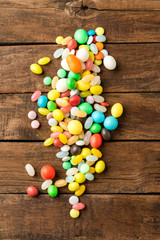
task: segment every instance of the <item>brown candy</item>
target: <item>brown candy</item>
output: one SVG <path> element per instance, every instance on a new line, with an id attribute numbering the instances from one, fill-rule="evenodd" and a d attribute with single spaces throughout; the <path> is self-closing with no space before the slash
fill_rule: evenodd
<path id="1" fill-rule="evenodd" d="M 81 147 L 75 144 L 71 146 L 70 151 L 71 155 L 77 155 L 81 153 Z"/>
<path id="2" fill-rule="evenodd" d="M 104 141 L 110 141 L 111 137 L 110 130 L 109 132 L 106 128 L 102 128 L 101 133 L 101 135 Z"/>

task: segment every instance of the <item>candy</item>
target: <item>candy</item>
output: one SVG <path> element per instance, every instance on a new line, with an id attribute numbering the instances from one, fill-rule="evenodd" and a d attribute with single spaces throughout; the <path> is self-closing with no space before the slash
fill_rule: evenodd
<path id="1" fill-rule="evenodd" d="M 95 86 L 91 86 L 90 90 L 92 94 L 97 95 L 101 94 L 103 90 L 102 86 L 98 85 L 93 85 Z"/>
<path id="2" fill-rule="evenodd" d="M 59 136 L 60 141 L 64 144 L 66 144 L 68 142 L 67 137 L 63 134 L 61 133 Z"/>
<path id="3" fill-rule="evenodd" d="M 47 102 L 47 106 L 48 110 L 53 112 L 57 107 L 56 103 L 50 100 L 50 101 Z"/>
<path id="4" fill-rule="evenodd" d="M 59 79 L 56 75 L 52 80 L 52 81 L 51 85 L 54 90 L 56 87 L 56 85 Z"/>
<path id="5" fill-rule="evenodd" d="M 98 35 L 103 35 L 104 33 L 104 28 L 100 27 L 98 27 L 95 29 L 95 33 Z"/>
<path id="6" fill-rule="evenodd" d="M 77 203 L 73 205 L 72 208 L 73 209 L 77 210 L 81 210 L 85 208 L 85 205 L 82 203 Z"/>
<path id="7" fill-rule="evenodd" d="M 121 116 L 123 112 L 123 106 L 119 103 L 117 103 L 113 105 L 111 109 L 111 113 L 113 117 L 117 118 Z"/>
<path id="8" fill-rule="evenodd" d="M 85 145 L 89 145 L 91 136 L 93 134 L 89 131 L 88 130 L 85 134 L 84 139 Z"/>
<path id="9" fill-rule="evenodd" d="M 67 183 L 70 183 L 75 181 L 75 180 L 74 176 L 67 176 L 65 180 L 66 180 Z"/>
<path id="10" fill-rule="evenodd" d="M 93 54 L 97 54 L 98 53 L 98 49 L 96 45 L 93 43 L 90 45 L 90 48 Z"/>
<path id="11" fill-rule="evenodd" d="M 78 169 L 74 167 L 72 168 L 71 168 L 66 171 L 66 175 L 69 176 L 75 175 L 78 171 Z"/>
<path id="12" fill-rule="evenodd" d="M 57 49 L 54 53 L 53 56 L 53 57 L 57 59 L 58 57 L 59 59 L 60 55 L 61 57 L 64 51 L 64 49 L 62 48 Z"/>
<path id="13" fill-rule="evenodd" d="M 101 151 L 95 148 L 92 148 L 91 151 L 91 153 L 99 158 L 103 157 L 102 156 L 102 155 Z M 89 161 L 89 160 L 88 159 L 88 161 Z"/>
<path id="14" fill-rule="evenodd" d="M 56 85 L 56 88 L 58 92 L 64 92 L 68 90 L 67 85 L 66 78 L 63 78 L 59 80 L 58 81 Z M 59 95 L 58 98 L 60 95 L 59 93 Z"/>
<path id="15" fill-rule="evenodd" d="M 67 88 L 70 90 L 72 90 L 76 88 L 77 86 L 77 84 L 75 80 L 71 78 L 67 78 L 66 83 Z"/>
<path id="16" fill-rule="evenodd" d="M 43 80 L 43 83 L 46 85 L 50 85 L 52 81 L 53 80 L 49 77 L 45 77 Z"/>
<path id="17" fill-rule="evenodd" d="M 93 110 L 93 107 L 88 103 L 84 103 L 86 102 L 82 103 L 77 107 L 82 111 L 84 111 L 88 114 L 91 114 Z"/>
<path id="18" fill-rule="evenodd" d="M 61 152 L 56 153 L 56 157 L 59 158 L 63 158 L 69 155 L 69 152 L 59 151 Z"/>
<path id="19" fill-rule="evenodd" d="M 37 116 L 36 112 L 35 111 L 32 111 L 28 112 L 28 117 L 30 120 L 34 120 Z"/>
<path id="20" fill-rule="evenodd" d="M 73 218 L 78 218 L 80 214 L 79 210 L 71 209 L 70 212 L 70 216 Z"/>
<path id="21" fill-rule="evenodd" d="M 86 173 L 85 176 L 87 180 L 92 181 L 94 180 L 94 175 L 91 173 Z"/>
<path id="22" fill-rule="evenodd" d="M 54 140 L 53 138 L 49 138 L 45 140 L 44 145 L 45 146 L 49 146 L 53 144 Z"/>
<path id="23" fill-rule="evenodd" d="M 74 106 L 78 106 L 80 104 L 81 100 L 81 98 L 79 96 L 75 95 L 73 96 L 71 96 L 69 100 L 69 104 L 74 107 Z"/>
<path id="24" fill-rule="evenodd" d="M 53 116 L 55 120 L 60 121 L 62 121 L 64 119 L 64 115 L 62 111 L 58 109 L 55 109 L 53 112 Z"/>
<path id="25" fill-rule="evenodd" d="M 116 67 L 116 62 L 114 58 L 115 57 L 113 57 L 109 55 L 107 55 L 106 57 L 105 55 L 103 62 L 105 67 L 109 70 L 114 70 Z"/>
<path id="26" fill-rule="evenodd" d="M 55 170 L 52 166 L 48 165 L 46 165 L 42 167 L 41 170 L 41 174 L 42 178 L 46 180 L 53 179 L 55 176 Z"/>
<path id="27" fill-rule="evenodd" d="M 85 185 L 81 185 L 80 187 L 79 185 L 79 189 L 75 191 L 75 195 L 77 196 L 81 196 L 85 191 L 86 188 Z"/>
<path id="28" fill-rule="evenodd" d="M 89 130 L 93 133 L 96 133 L 100 132 L 102 128 L 100 124 L 98 123 L 93 123 Z"/>
<path id="29" fill-rule="evenodd" d="M 48 57 L 44 57 L 38 60 L 38 62 L 39 65 L 45 65 L 49 63 L 50 62 L 50 58 Z"/>
<path id="30" fill-rule="evenodd" d="M 75 144 L 71 146 L 70 151 L 71 155 L 79 155 L 81 152 L 81 147 L 80 147 Z"/>
<path id="31" fill-rule="evenodd" d="M 52 101 L 54 101 L 58 98 L 60 97 L 60 93 L 56 90 L 52 90 L 48 92 L 48 99 Z"/>
<path id="32" fill-rule="evenodd" d="M 46 108 L 38 108 L 38 112 L 43 115 L 45 115 L 45 116 L 49 114 L 51 112 Z"/>
<path id="33" fill-rule="evenodd" d="M 54 184 L 57 188 L 63 187 L 67 185 L 67 184 L 66 180 L 62 179 L 57 180 Z"/>
<path id="34" fill-rule="evenodd" d="M 65 152 L 70 150 L 70 146 L 66 145 L 65 144 L 62 148 L 61 146 L 61 151 L 64 151 Z"/>
<path id="35" fill-rule="evenodd" d="M 73 164 L 77 164 L 81 162 L 82 160 L 82 155 L 79 155 L 75 156 L 73 160 Z"/>
<path id="36" fill-rule="evenodd" d="M 54 185 L 50 185 L 48 188 L 47 193 L 48 191 L 48 194 L 52 197 L 56 197 L 58 194 L 58 190 L 56 186 Z"/>
<path id="37" fill-rule="evenodd" d="M 98 111 L 94 111 L 91 116 L 94 122 L 97 123 L 103 123 L 105 118 L 105 116 L 102 112 Z"/>
<path id="38" fill-rule="evenodd" d="M 69 71 L 70 70 L 66 60 L 66 58 L 64 58 L 61 62 L 61 67 L 67 71 Z"/>
<path id="39" fill-rule="evenodd" d="M 38 99 L 38 102 L 37 103 L 40 108 L 45 108 L 47 105 L 48 100 L 46 96 L 45 95 L 41 95 Z"/>
<path id="40" fill-rule="evenodd" d="M 78 173 L 77 173 L 74 175 L 75 179 L 75 180 L 77 183 L 81 183 L 85 182 L 86 179 L 84 173 L 80 172 Z M 82 168 L 82 167 L 84 164 L 80 167 Z M 78 190 L 77 188 L 75 191 Z M 88 165 L 88 167 L 89 167 L 89 166 Z"/>
<path id="41" fill-rule="evenodd" d="M 79 49 L 76 54 L 76 57 L 82 61 L 82 62 L 86 62 L 88 60 L 89 56 L 89 54 L 88 50 L 84 47 L 80 49 Z"/>
<path id="42" fill-rule="evenodd" d="M 27 164 L 26 163 L 25 168 L 29 176 L 34 176 L 35 175 L 35 171 L 32 165 L 31 164 Z"/>
<path id="43" fill-rule="evenodd" d="M 95 167 L 95 171 L 98 173 L 100 173 L 104 171 L 105 169 L 105 162 L 101 160 L 100 160 L 96 163 Z"/>
<path id="44" fill-rule="evenodd" d="M 75 191 L 79 189 L 79 183 L 77 182 L 71 182 L 70 184 L 69 182 L 68 189 L 71 191 Z"/>
<path id="45" fill-rule="evenodd" d="M 86 33 L 90 36 L 92 36 L 96 34 L 95 31 L 96 30 L 90 30 Z"/>
<path id="46" fill-rule="evenodd" d="M 75 73 L 71 71 L 70 71 L 68 76 L 69 78 L 73 78 L 73 79 L 77 80 L 81 79 L 81 74 L 79 73 Z"/>
<path id="47" fill-rule="evenodd" d="M 93 134 L 90 139 L 90 144 L 93 148 L 97 148 L 101 146 L 102 142 L 102 138 L 100 134 L 96 133 L 97 134 Z"/>
<path id="48" fill-rule="evenodd" d="M 42 68 L 37 64 L 35 63 L 30 65 L 30 69 L 33 73 L 37 74 L 41 74 L 42 72 Z"/>
<path id="49" fill-rule="evenodd" d="M 79 202 L 79 198 L 76 196 L 72 196 L 69 198 L 69 202 L 72 206 L 73 205 Z"/>
<path id="50" fill-rule="evenodd" d="M 32 186 L 31 186 L 27 188 L 27 194 L 32 197 L 34 197 L 38 195 L 38 189 L 36 187 Z"/>
<path id="51" fill-rule="evenodd" d="M 67 48 L 71 51 L 72 49 L 76 49 L 77 47 L 77 43 L 75 39 L 71 39 L 68 41 Z"/>
<path id="52" fill-rule="evenodd" d="M 41 186 L 42 191 L 43 190 L 46 190 L 51 184 L 52 186 L 52 180 L 47 180 L 43 182 Z"/>
<path id="53" fill-rule="evenodd" d="M 64 49 L 64 50 L 62 54 L 62 59 L 64 59 L 68 56 L 70 52 L 68 48 Z"/>
<path id="54" fill-rule="evenodd" d="M 75 56 L 70 54 L 66 57 L 66 61 L 70 70 L 75 73 L 79 73 L 81 70 L 81 64 L 80 60 Z"/>
<path id="55" fill-rule="evenodd" d="M 108 110 L 107 109 L 106 107 L 99 104 L 94 104 L 94 109 L 103 113 L 104 113 Z"/>
<path id="56" fill-rule="evenodd" d="M 56 43 L 59 44 L 61 44 L 61 42 L 63 39 L 63 37 L 62 36 L 58 36 L 56 39 Z"/>
<path id="57" fill-rule="evenodd" d="M 40 127 L 40 124 L 38 120 L 33 120 L 31 123 L 31 127 L 34 129 L 36 129 Z"/>
<path id="58" fill-rule="evenodd" d="M 80 172 L 84 174 L 88 172 L 90 167 L 89 166 L 88 164 L 82 164 L 82 166 L 80 168 Z M 84 177 L 85 179 L 85 174 Z M 79 172 L 79 174 L 80 174 L 80 173 Z M 81 183 L 82 183 L 82 182 L 81 181 Z"/>
<path id="59" fill-rule="evenodd" d="M 94 155 L 88 155 L 86 158 L 86 160 L 90 162 L 94 162 L 98 160 L 98 157 Z"/>
<path id="60" fill-rule="evenodd" d="M 31 101 L 33 101 L 33 102 L 38 100 L 38 99 L 41 95 L 41 91 L 38 91 L 38 90 L 34 92 L 31 97 Z"/>
<path id="61" fill-rule="evenodd" d="M 73 37 L 69 36 L 65 38 L 61 41 L 62 46 L 63 45 L 67 45 L 68 43 L 72 38 Z"/>
<path id="62" fill-rule="evenodd" d="M 115 130 L 118 126 L 118 121 L 115 117 L 111 116 L 110 116 L 106 117 L 106 118 L 103 124 L 106 129 L 109 130 Z"/>
<path id="63" fill-rule="evenodd" d="M 66 161 L 64 163 L 63 161 L 62 167 L 66 170 L 70 169 L 71 167 L 71 163 Z"/>
<path id="64" fill-rule="evenodd" d="M 63 69 L 59 69 L 57 72 L 57 76 L 60 78 L 65 78 L 67 74 L 67 72 Z"/>
<path id="65" fill-rule="evenodd" d="M 88 40 L 88 36 L 86 31 L 82 29 L 78 29 L 75 33 L 74 36 L 75 40 L 80 44 L 83 44 L 87 42 Z"/>
<path id="66" fill-rule="evenodd" d="M 81 125 L 80 121 L 77 120 L 73 120 L 69 122 L 68 127 L 68 131 L 72 134 L 80 134 L 82 130 L 82 123 Z"/>

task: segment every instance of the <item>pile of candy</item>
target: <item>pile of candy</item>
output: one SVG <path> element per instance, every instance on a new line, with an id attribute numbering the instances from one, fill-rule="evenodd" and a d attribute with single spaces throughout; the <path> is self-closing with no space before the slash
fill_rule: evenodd
<path id="1" fill-rule="evenodd" d="M 41 187 L 43 190 L 47 189 L 48 193 L 51 197 L 56 197 L 58 193 L 58 188 L 68 185 L 68 189 L 76 195 L 69 197 L 69 202 L 72 206 L 70 213 L 71 218 L 77 218 L 85 205 L 79 201 L 79 197 L 85 192 L 85 185 L 83 183 L 87 180 L 91 181 L 94 180 L 94 173 L 102 173 L 105 169 L 105 163 L 102 159 L 102 153 L 98 148 L 102 145 L 102 141 L 109 141 L 111 137 L 110 130 L 114 130 L 118 127 L 118 122 L 117 118 L 121 116 L 123 112 L 123 106 L 119 103 L 114 104 L 111 109 L 111 116 L 104 116 L 109 105 L 100 94 L 103 92 L 100 76 L 98 76 L 102 62 L 107 69 L 112 71 L 116 66 L 116 62 L 114 58 L 108 54 L 107 50 L 104 49 L 104 43 L 107 39 L 104 35 L 104 30 L 101 26 L 93 30 L 86 31 L 82 29 L 78 29 L 75 33 L 73 38 L 69 36 L 65 38 L 60 36 L 56 38 L 56 43 L 60 45 L 67 45 L 66 49 L 60 48 L 55 51 L 53 55 L 55 59 L 62 57 L 61 67 L 57 72 L 57 76 L 53 77 L 45 77 L 43 81 L 45 85 L 51 85 L 52 89 L 48 92 L 47 96 L 41 95 L 41 91 L 34 92 L 31 98 L 32 101 L 37 101 L 39 113 L 47 116 L 48 123 L 51 127 L 52 132 L 49 138 L 45 140 L 44 145 L 47 146 L 53 145 L 62 149 L 55 156 L 61 159 L 63 168 L 66 170 L 66 178 L 57 180 L 54 184 L 52 180 L 55 176 L 55 169 L 49 165 L 43 166 L 41 170 L 41 175 L 45 182 L 43 182 Z M 37 64 L 35 63 L 30 66 L 31 71 L 40 75 L 43 71 L 40 65 L 44 65 L 50 62 L 50 58 L 44 57 L 39 60 Z M 32 120 L 31 125 L 34 130 L 40 126 L 39 121 L 35 120 L 37 116 L 36 112 L 30 111 L 27 116 Z M 38 192 L 37 188 L 30 186 L 26 192 L 31 196 L 36 196 Z M 26 170 L 30 176 L 35 176 L 35 170 L 30 164 L 26 164 Z"/>

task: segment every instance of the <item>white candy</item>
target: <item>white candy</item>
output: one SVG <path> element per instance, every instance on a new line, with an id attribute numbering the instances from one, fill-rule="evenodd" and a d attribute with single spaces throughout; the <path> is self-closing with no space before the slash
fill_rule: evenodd
<path id="1" fill-rule="evenodd" d="M 68 56 L 70 52 L 68 48 L 67 48 L 63 51 L 62 55 L 62 59 L 64 59 Z"/>
<path id="2" fill-rule="evenodd" d="M 88 117 L 85 122 L 84 127 L 85 129 L 89 129 L 93 123 L 93 121 L 92 117 Z"/>
<path id="3" fill-rule="evenodd" d="M 74 168 L 71 168 L 66 171 L 66 175 L 69 176 L 73 176 L 74 175 L 78 172 L 78 168 L 72 167 Z"/>
<path id="4" fill-rule="evenodd" d="M 87 43 L 87 44 L 91 44 L 93 41 L 93 36 L 89 36 Z"/>
<path id="5" fill-rule="evenodd" d="M 70 183 L 75 181 L 75 180 L 74 176 L 67 176 L 65 180 L 66 180 L 67 183 Z"/>
<path id="6" fill-rule="evenodd" d="M 84 139 L 83 139 L 85 143 L 85 145 L 89 145 L 91 136 L 93 134 L 89 131 L 88 130 L 85 134 Z"/>
<path id="7" fill-rule="evenodd" d="M 98 157 L 94 155 L 88 155 L 86 158 L 87 161 L 92 162 L 99 160 L 98 159 Z"/>
<path id="8" fill-rule="evenodd" d="M 109 55 L 107 57 L 106 55 L 103 61 L 105 67 L 109 70 L 114 70 L 116 67 L 116 60 L 114 59 L 115 58 Z"/>
<path id="9" fill-rule="evenodd" d="M 61 151 L 65 151 L 66 152 L 70 150 L 70 146 L 68 145 L 64 145 L 61 147 Z"/>
<path id="10" fill-rule="evenodd" d="M 59 49 L 58 49 L 54 52 L 53 57 L 57 59 L 58 58 L 61 56 L 64 50 L 65 49 L 61 48 Z"/>
<path id="11" fill-rule="evenodd" d="M 56 122 L 58 121 L 53 118 L 50 118 L 48 122 L 49 125 L 52 126 L 56 126 L 58 122 Z"/>
<path id="12" fill-rule="evenodd" d="M 69 202 L 72 206 L 73 205 L 79 202 L 79 198 L 76 196 L 72 196 L 69 198 Z"/>
<path id="13" fill-rule="evenodd" d="M 62 68 L 66 70 L 66 71 L 70 71 L 69 67 L 66 61 L 66 58 L 62 60 L 61 63 Z"/>
<path id="14" fill-rule="evenodd" d="M 93 95 L 93 97 L 96 103 L 97 101 L 99 103 L 104 102 L 104 97 L 99 95 Z"/>
<path id="15" fill-rule="evenodd" d="M 83 159 L 78 165 L 78 171 L 80 171 L 81 166 L 85 163 Z"/>
<path id="16" fill-rule="evenodd" d="M 76 145 L 81 146 L 82 146 L 86 143 L 82 140 L 78 140 L 76 143 Z"/>
<path id="17" fill-rule="evenodd" d="M 91 86 L 98 85 L 100 85 L 101 80 L 100 82 L 100 76 L 95 76 L 95 77 L 91 82 Z"/>
<path id="18" fill-rule="evenodd" d="M 85 175 L 86 179 L 90 181 L 94 180 L 94 175 L 90 173 L 86 173 Z"/>
<path id="19" fill-rule="evenodd" d="M 56 87 L 57 91 L 62 92 L 64 92 L 68 90 L 66 83 L 66 78 L 63 78 L 59 80 L 58 81 L 56 85 Z"/>
<path id="20" fill-rule="evenodd" d="M 62 161 L 66 161 L 70 160 L 70 157 L 68 156 L 65 157 L 64 158 L 63 156 Z"/>
<path id="21" fill-rule="evenodd" d="M 77 107 L 72 107 L 71 111 L 71 115 L 74 116 L 75 116 L 75 112 L 80 109 Z"/>
<path id="22" fill-rule="evenodd" d="M 107 112 L 107 108 L 106 107 L 99 104 L 94 104 L 94 109 L 103 113 Z"/>
<path id="23" fill-rule="evenodd" d="M 42 191 L 43 190 L 46 190 L 51 184 L 52 186 L 52 180 L 47 180 L 43 182 L 41 186 Z"/>
<path id="24" fill-rule="evenodd" d="M 92 71 L 98 73 L 101 71 L 100 67 L 94 64 L 93 63 Z"/>
<path id="25" fill-rule="evenodd" d="M 79 90 L 77 89 L 72 90 L 70 92 L 70 96 L 79 95 Z"/>
<path id="26" fill-rule="evenodd" d="M 27 164 L 26 163 L 25 168 L 29 176 L 34 176 L 35 175 L 35 171 L 32 165 L 31 164 Z"/>
<path id="27" fill-rule="evenodd" d="M 83 47 L 84 48 L 79 49 L 76 54 L 76 57 L 80 59 L 82 62 L 86 62 L 87 61 L 89 57 L 89 53 L 87 49 Z"/>
<path id="28" fill-rule="evenodd" d="M 28 117 L 30 120 L 34 120 L 37 116 L 36 112 L 35 111 L 32 111 L 28 112 Z"/>
<path id="29" fill-rule="evenodd" d="M 101 49 L 103 50 L 99 51 L 103 53 L 103 58 L 106 58 L 104 57 L 108 55 L 108 51 L 105 49 Z"/>
<path id="30" fill-rule="evenodd" d="M 75 53 L 75 49 L 72 49 L 70 52 L 70 54 L 74 55 Z"/>

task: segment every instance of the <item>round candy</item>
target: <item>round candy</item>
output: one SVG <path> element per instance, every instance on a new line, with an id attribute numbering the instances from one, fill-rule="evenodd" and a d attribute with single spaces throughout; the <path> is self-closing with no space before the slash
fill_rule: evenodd
<path id="1" fill-rule="evenodd" d="M 32 197 L 34 197 L 38 195 L 38 189 L 37 188 L 33 186 L 29 186 L 27 189 L 27 194 Z"/>
<path id="2" fill-rule="evenodd" d="M 103 90 L 102 86 L 98 85 L 93 85 L 95 86 L 91 86 L 90 91 L 92 94 L 97 95 L 101 94 L 103 91 Z"/>
<path id="3" fill-rule="evenodd" d="M 48 96 L 47 94 L 49 100 L 54 101 L 58 98 L 60 97 L 60 92 L 56 90 L 52 90 L 48 92 Z M 62 80 L 62 79 L 61 78 L 61 80 Z M 60 81 L 60 80 L 59 79 L 59 81 Z"/>
<path id="4" fill-rule="evenodd" d="M 56 88 L 58 92 L 64 92 L 68 90 L 67 83 L 66 82 L 66 78 L 62 78 L 59 80 L 58 81 L 56 85 Z M 60 97 L 60 94 L 59 95 Z"/>
<path id="5" fill-rule="evenodd" d="M 74 191 L 78 190 L 79 186 L 79 183 L 77 182 L 72 182 L 68 184 L 68 188 L 70 191 Z"/>
<path id="6" fill-rule="evenodd" d="M 100 132 L 102 128 L 100 124 L 98 123 L 93 123 L 89 130 L 93 133 L 96 133 Z"/>
<path id="7" fill-rule="evenodd" d="M 41 91 L 36 91 L 32 94 L 31 99 L 31 101 L 37 101 L 38 99 L 41 95 Z"/>
<path id="8" fill-rule="evenodd" d="M 86 62 L 88 60 L 89 56 L 89 54 L 88 50 L 84 47 L 80 49 L 79 49 L 76 54 L 76 57 L 82 61 L 82 62 Z"/>
<path id="9" fill-rule="evenodd" d="M 62 36 L 58 36 L 56 39 L 56 43 L 59 44 L 61 44 L 61 42 L 64 38 Z"/>
<path id="10" fill-rule="evenodd" d="M 101 146 L 102 142 L 102 138 L 100 134 L 96 133 L 97 134 L 93 134 L 90 139 L 90 144 L 93 148 L 97 148 Z"/>
<path id="11" fill-rule="evenodd" d="M 71 209 L 70 212 L 70 216 L 73 218 L 78 218 L 80 214 L 79 210 Z"/>
<path id="12" fill-rule="evenodd" d="M 95 33 L 98 35 L 103 35 L 104 33 L 104 28 L 100 27 L 98 27 L 95 29 Z"/>
<path id="13" fill-rule="evenodd" d="M 70 149 L 71 156 L 72 155 L 79 155 L 81 152 L 81 147 L 76 145 L 77 144 L 73 144 Z"/>
<path id="14" fill-rule="evenodd" d="M 35 111 L 32 111 L 28 112 L 28 117 L 30 120 L 34 120 L 35 119 L 37 115 Z"/>
<path id="15" fill-rule="evenodd" d="M 83 102 L 85 103 L 81 103 L 78 107 L 81 111 L 85 111 L 87 114 L 91 114 L 93 110 L 93 108 L 89 103 Z"/>
<path id="16" fill-rule="evenodd" d="M 105 67 L 109 70 L 114 70 L 116 67 L 116 60 L 114 59 L 115 58 L 109 55 L 108 55 L 106 56 L 105 57 L 103 61 Z"/>
<path id="17" fill-rule="evenodd" d="M 75 39 L 70 39 L 67 45 L 67 47 L 71 52 L 72 49 L 76 49 L 77 47 L 77 43 Z"/>
<path id="18" fill-rule="evenodd" d="M 96 42 L 95 44 L 98 50 L 99 51 L 103 50 L 104 44 L 100 42 Z M 102 54 L 104 53 L 102 52 L 101 52 Z M 102 58 L 103 58 L 103 57 L 102 56 Z"/>
<path id="19" fill-rule="evenodd" d="M 48 101 L 47 106 L 48 110 L 52 112 L 57 108 L 57 107 L 56 103 L 52 101 Z"/>
<path id="20" fill-rule="evenodd" d="M 63 69 L 59 69 L 57 72 L 57 76 L 60 78 L 65 78 L 67 74 L 67 72 Z"/>
<path id="21" fill-rule="evenodd" d="M 96 163 L 95 167 L 95 171 L 98 173 L 100 173 L 104 171 L 105 169 L 105 162 L 101 160 L 100 160 Z"/>
<path id="22" fill-rule="evenodd" d="M 123 106 L 119 103 L 117 103 L 113 105 L 111 109 L 111 113 L 113 117 L 117 118 L 121 116 L 123 112 Z"/>
<path id="23" fill-rule="evenodd" d="M 58 193 L 58 190 L 56 186 L 54 185 L 50 185 L 47 190 L 48 194 L 52 197 L 56 197 Z"/>
<path id="24" fill-rule="evenodd" d="M 104 141 L 110 141 L 111 137 L 111 135 L 109 131 L 105 128 L 102 128 L 101 133 L 101 135 Z"/>
<path id="25" fill-rule="evenodd" d="M 76 196 L 72 196 L 69 198 L 69 202 L 72 206 L 73 205 L 79 202 L 79 198 Z"/>
<path id="26" fill-rule="evenodd" d="M 78 29 L 75 33 L 74 35 L 74 39 L 80 44 L 83 44 L 87 42 L 88 40 L 88 36 L 86 31 L 82 29 Z"/>
<path id="27" fill-rule="evenodd" d="M 108 130 L 115 130 L 118 126 L 118 121 L 115 117 L 111 116 L 110 116 L 106 117 L 106 118 L 103 124 L 104 124 L 104 127 Z"/>
<path id="28" fill-rule="evenodd" d="M 66 57 L 66 61 L 70 70 L 75 73 L 79 73 L 81 70 L 81 63 L 79 59 L 75 56 L 71 54 L 70 54 Z"/>
<path id="29" fill-rule="evenodd" d="M 84 170 L 84 173 L 80 172 L 75 174 L 74 177 L 75 177 L 75 181 L 78 183 L 82 183 L 85 182 L 86 179 L 84 174 L 85 172 Z M 84 164 L 81 166 L 82 167 Z M 88 167 L 89 167 L 89 166 L 88 165 Z M 89 170 L 88 169 L 88 171 L 89 171 Z"/>
<path id="30" fill-rule="evenodd" d="M 62 121 L 64 119 L 64 115 L 62 111 L 60 109 L 56 109 L 53 111 L 53 115 L 54 119 L 56 119 L 58 121 Z"/>
<path id="31" fill-rule="evenodd" d="M 69 104 L 74 107 L 74 106 L 78 106 L 80 104 L 81 100 L 81 98 L 79 96 L 75 95 L 73 96 L 71 96 L 69 100 Z"/>
<path id="32" fill-rule="evenodd" d="M 48 99 L 45 95 L 41 95 L 38 99 L 38 102 L 37 103 L 40 108 L 45 108 L 47 105 Z"/>
<path id="33" fill-rule="evenodd" d="M 77 85 L 76 81 L 74 79 L 70 78 L 69 77 L 66 81 L 67 88 L 70 90 L 75 89 L 76 89 Z"/>
<path id="34" fill-rule="evenodd" d="M 92 36 L 96 34 L 95 30 L 90 30 L 86 33 L 90 36 Z"/>
<path id="35" fill-rule="evenodd" d="M 74 135 L 78 134 L 77 135 L 81 133 L 82 131 L 82 125 L 80 121 L 76 120 L 71 120 L 68 125 L 68 131 L 72 134 L 76 134 Z"/>
<path id="36" fill-rule="evenodd" d="M 66 161 L 64 163 L 63 161 L 62 167 L 66 170 L 70 169 L 71 167 L 71 163 Z"/>
<path id="37" fill-rule="evenodd" d="M 87 91 L 91 86 L 90 82 L 85 83 L 81 80 L 77 81 L 77 86 L 78 90 L 83 91 Z"/>
<path id="38" fill-rule="evenodd" d="M 102 112 L 98 111 L 94 111 L 91 116 L 94 122 L 97 123 L 102 123 L 104 121 L 105 117 L 105 116 Z"/>
<path id="39" fill-rule="evenodd" d="M 53 80 L 49 77 L 45 77 L 43 80 L 43 83 L 46 85 L 50 85 L 52 81 Z"/>
<path id="40" fill-rule="evenodd" d="M 41 74 L 42 73 L 42 69 L 40 65 L 39 67 L 39 65 L 35 63 L 30 65 L 30 69 L 33 73 L 37 74 Z"/>
<path id="41" fill-rule="evenodd" d="M 88 172 L 90 168 L 88 164 L 82 164 L 82 166 L 80 168 L 80 172 L 84 174 Z"/>
<path id="42" fill-rule="evenodd" d="M 39 128 L 40 124 L 38 120 L 34 120 L 31 122 L 31 126 L 34 130 L 35 129 Z"/>
<path id="43" fill-rule="evenodd" d="M 69 78 L 73 78 L 73 79 L 77 80 L 81 79 L 81 74 L 79 73 L 75 73 L 71 71 L 70 71 L 68 76 Z"/>
<path id="44" fill-rule="evenodd" d="M 46 165 L 42 167 L 41 170 L 41 174 L 42 178 L 46 180 L 53 179 L 55 176 L 55 170 L 52 166 L 48 165 Z"/>

